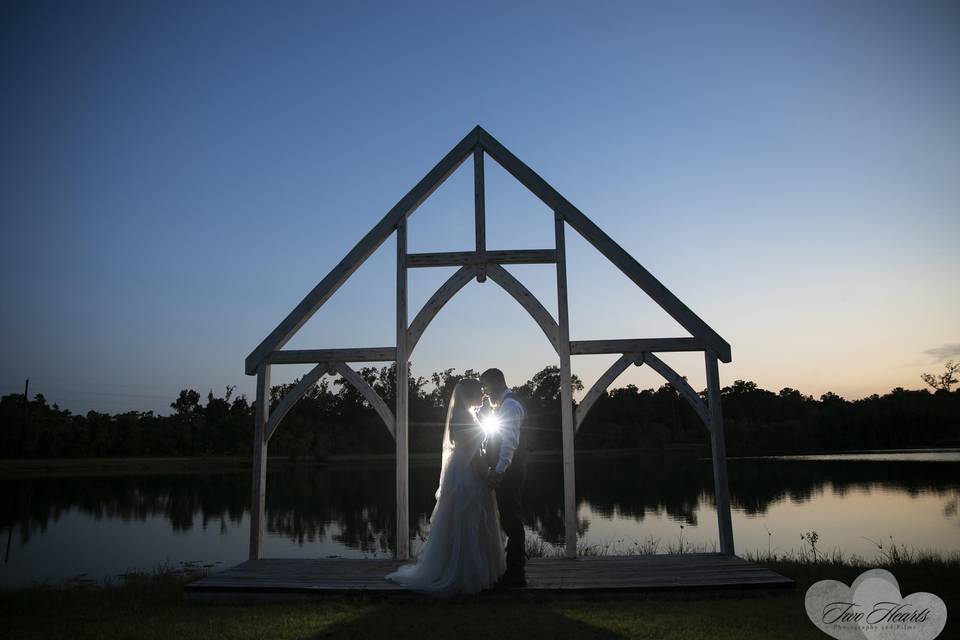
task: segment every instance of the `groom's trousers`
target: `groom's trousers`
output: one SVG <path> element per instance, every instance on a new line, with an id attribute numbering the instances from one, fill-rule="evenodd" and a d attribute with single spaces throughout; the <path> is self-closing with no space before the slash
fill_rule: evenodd
<path id="1" fill-rule="evenodd" d="M 508 575 L 523 575 L 526 561 L 525 549 L 524 528 L 522 517 L 522 494 L 527 472 L 526 465 L 527 452 L 518 447 L 511 463 L 505 472 L 500 485 L 496 491 L 499 514 L 502 528 L 507 536 L 506 553 L 506 570 Z"/>

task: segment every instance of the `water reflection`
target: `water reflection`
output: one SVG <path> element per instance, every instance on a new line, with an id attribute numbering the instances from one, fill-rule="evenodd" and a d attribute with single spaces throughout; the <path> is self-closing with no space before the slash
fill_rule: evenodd
<path id="1" fill-rule="evenodd" d="M 139 550 L 145 567 L 155 564 L 150 549 L 165 549 L 170 537 L 196 537 L 191 554 L 241 561 L 247 525 L 250 479 L 244 472 L 197 474 L 3 479 L 0 494 L 0 524 L 11 540 L 9 554 L 33 564 L 41 561 L 31 556 L 33 543 L 60 535 L 71 541 L 79 535 L 109 537 L 112 526 L 124 523 L 149 526 L 124 530 L 127 537 L 145 536 Z M 729 474 L 738 548 L 766 547 L 765 534 L 758 538 L 753 519 L 783 531 L 819 523 L 824 529 L 836 522 L 847 530 L 841 544 L 880 529 L 883 536 L 898 530 L 904 511 L 921 499 L 935 500 L 936 515 L 922 525 L 935 534 L 921 541 L 899 538 L 903 542 L 954 552 L 959 546 L 957 515 L 960 492 L 960 461 L 900 458 L 882 460 L 846 456 L 842 459 L 732 458 Z M 708 544 L 716 538 L 710 461 L 701 458 L 666 456 L 610 456 L 601 458 L 582 457 L 577 463 L 578 536 L 595 543 L 613 537 L 673 536 L 682 523 L 690 539 Z M 307 554 L 388 555 L 394 543 L 394 467 L 390 464 L 363 464 L 270 472 L 267 484 L 267 528 L 279 556 L 298 546 Z M 562 470 L 560 459 L 532 460 L 526 494 L 526 521 L 532 532 L 551 544 L 563 541 Z M 434 463 L 411 466 L 411 521 L 414 535 L 424 533 L 433 502 L 439 468 Z M 823 516 L 838 501 L 870 531 L 860 531 Z M 14 571 L 4 564 L 2 584 L 21 582 L 31 571 L 29 566 Z M 91 558 L 89 571 L 99 571 L 98 558 Z M 899 511 L 884 512 L 885 505 L 895 505 Z M 47 566 L 43 575 L 57 574 Z"/>

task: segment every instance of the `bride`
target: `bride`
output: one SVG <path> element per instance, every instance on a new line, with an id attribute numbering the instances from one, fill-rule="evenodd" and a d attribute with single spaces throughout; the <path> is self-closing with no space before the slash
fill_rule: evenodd
<path id="1" fill-rule="evenodd" d="M 473 594 L 492 586 L 505 571 L 504 547 L 495 495 L 486 482 L 486 467 L 481 451 L 485 433 L 474 412 L 483 403 L 481 385 L 478 380 L 467 378 L 456 384 L 448 408 L 443 438 L 442 462 L 435 506 L 430 519 L 430 529 L 417 561 L 400 567 L 385 578 L 413 590 L 440 596 Z"/>

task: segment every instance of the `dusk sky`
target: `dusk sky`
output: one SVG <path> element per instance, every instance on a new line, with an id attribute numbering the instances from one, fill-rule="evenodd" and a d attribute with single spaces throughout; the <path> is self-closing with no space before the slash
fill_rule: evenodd
<path id="1" fill-rule="evenodd" d="M 960 2 L 903 2 L 502 3 L 5 2 L 0 9 L 0 207 L 2 226 L 0 393 L 20 393 L 28 376 L 31 391 L 74 411 L 168 410 L 180 388 L 252 393 L 254 379 L 243 374 L 244 358 L 389 209 L 475 125 L 480 124 L 593 220 L 732 345 L 733 362 L 720 367 L 722 385 L 744 378 L 775 391 L 788 385 L 814 397 L 831 390 L 850 399 L 923 385 L 919 376 L 960 355 L 960 298 L 957 281 L 960 228 Z M 558 358 L 536 325 L 508 295 L 490 281 L 468 285 L 436 318 L 411 357 L 414 374 L 500 366 L 515 385 Z M 572 339 L 660 337 L 689 335 L 568 227 L 571 334 Z M 394 345 L 395 243 L 388 240 L 290 342 L 287 349 Z M 488 247 L 550 248 L 553 240 L 553 213 L 487 158 Z M 470 250 L 473 240 L 472 164 L 467 162 L 409 220 L 410 251 Z M 541 265 L 508 268 L 556 313 L 554 269 Z M 410 319 L 452 268 L 411 272 Z M 663 355 L 697 390 L 705 387 L 701 354 Z M 616 356 L 575 356 L 572 369 L 589 386 Z M 614 385 L 659 386 L 663 381 L 650 370 L 630 369 Z M 306 368 L 274 366 L 273 383 L 291 381 Z"/>

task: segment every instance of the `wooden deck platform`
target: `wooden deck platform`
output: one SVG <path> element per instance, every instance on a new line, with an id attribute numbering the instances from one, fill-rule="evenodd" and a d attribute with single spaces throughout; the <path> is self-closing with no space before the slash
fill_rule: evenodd
<path id="1" fill-rule="evenodd" d="M 493 591 L 489 595 L 534 595 L 615 594 L 644 592 L 764 589 L 788 589 L 794 586 L 793 581 L 772 571 L 737 557 L 717 553 L 701 554 L 583 557 L 578 559 L 552 558 L 530 559 L 527 567 L 528 587 Z M 360 593 L 382 595 L 399 595 L 411 593 L 383 578 L 401 563 L 392 560 L 352 559 L 263 559 L 246 562 L 187 584 L 184 588 L 185 600 L 189 602 L 225 602 L 299 599 L 330 594 Z"/>

